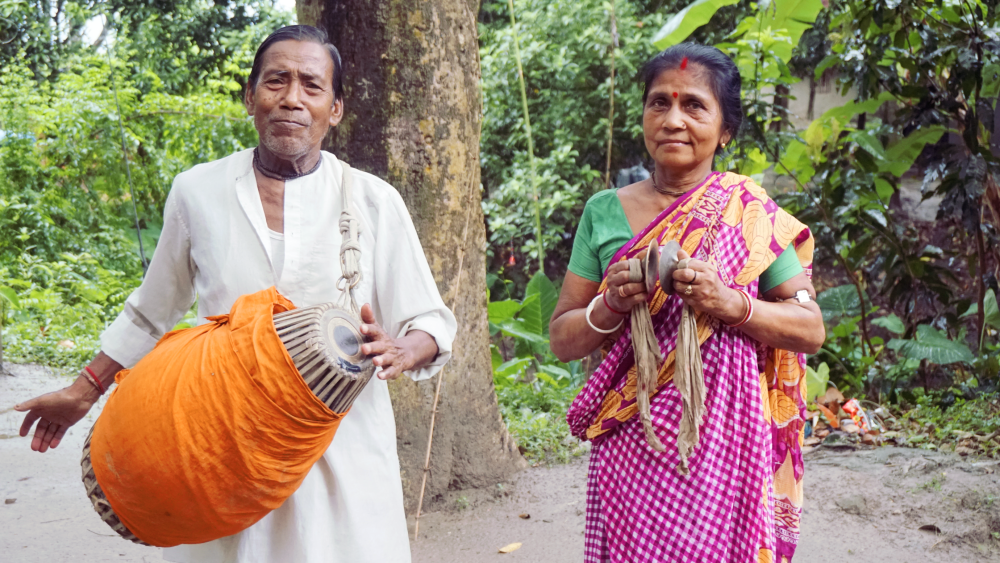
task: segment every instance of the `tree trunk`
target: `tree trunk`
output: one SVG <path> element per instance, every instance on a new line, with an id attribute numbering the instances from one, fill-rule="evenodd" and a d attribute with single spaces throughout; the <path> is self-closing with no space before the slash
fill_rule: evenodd
<path id="1" fill-rule="evenodd" d="M 326 148 L 354 166 L 383 178 L 399 190 L 409 210 L 445 304 L 453 309 L 459 325 L 452 359 L 444 369 L 444 378 L 434 435 L 425 506 L 444 497 L 448 490 L 493 486 L 511 476 L 524 463 L 501 418 L 493 384 L 487 321 L 485 271 L 485 224 L 481 209 L 479 149 L 481 122 L 480 73 L 476 16 L 479 0 L 437 0 L 416 3 L 404 0 L 297 0 L 298 22 L 323 27 L 342 54 L 345 92 L 345 119 L 327 138 Z M 402 377 L 389 385 L 395 414 L 401 471 L 407 511 L 414 513 L 421 487 L 435 385 L 433 380 L 417 383 Z"/>
<path id="2" fill-rule="evenodd" d="M 782 128 L 782 124 L 788 120 L 788 111 L 790 90 L 788 86 L 780 84 L 776 86 L 773 101 L 774 108 L 772 116 L 775 120 L 771 122 L 769 129 L 775 132 L 780 132 Z"/>
<path id="3" fill-rule="evenodd" d="M 815 101 L 817 86 L 817 82 L 814 75 L 810 75 L 809 82 L 809 94 L 807 114 L 807 118 L 810 122 L 814 120 L 814 111 Z"/>

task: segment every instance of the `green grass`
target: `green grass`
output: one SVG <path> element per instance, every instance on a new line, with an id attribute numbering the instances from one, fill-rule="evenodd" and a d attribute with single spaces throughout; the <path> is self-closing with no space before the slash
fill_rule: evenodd
<path id="1" fill-rule="evenodd" d="M 545 463 L 565 463 L 586 451 L 578 439 L 572 436 L 568 425 L 565 419 L 568 406 L 579 391 L 579 387 L 555 388 L 540 382 L 528 383 L 505 382 L 496 387 L 502 414 L 509 430 L 516 440 L 523 454 L 529 461 Z"/>
<path id="2" fill-rule="evenodd" d="M 902 415 L 900 421 L 904 430 L 909 434 L 907 441 L 914 445 L 931 443 L 940 446 L 945 444 L 972 448 L 977 454 L 1000 458 L 1000 437 L 995 437 L 991 440 L 981 442 L 978 438 L 987 437 L 1000 430 L 1000 398 L 995 393 L 969 400 L 959 398 L 948 408 L 941 407 L 933 397 L 919 397 L 917 406 Z"/>

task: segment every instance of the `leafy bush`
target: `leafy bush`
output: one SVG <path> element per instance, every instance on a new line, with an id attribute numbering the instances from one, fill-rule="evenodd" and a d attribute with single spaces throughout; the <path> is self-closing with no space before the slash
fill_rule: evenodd
<path id="1" fill-rule="evenodd" d="M 200 162 L 211 161 L 256 143 L 256 134 L 241 105 L 226 94 L 202 91 L 180 96 L 155 89 L 144 94 L 127 71 L 132 61 L 114 59 L 116 84 L 111 83 L 111 67 L 106 56 L 84 56 L 63 62 L 62 70 L 53 80 L 36 80 L 27 65 L 15 64 L 0 67 L 0 284 L 14 292 L 19 306 L 7 306 L 0 317 L 7 360 L 40 362 L 60 366 L 80 365 L 99 349 L 98 337 L 119 310 L 128 294 L 141 283 L 143 271 L 132 206 L 137 208 L 147 260 L 152 256 L 160 230 L 163 205 L 174 176 Z M 117 90 L 124 128 L 125 146 L 136 191 L 133 200 L 124 163 L 115 95 Z"/>
<path id="2" fill-rule="evenodd" d="M 534 134 L 538 187 L 547 270 L 561 275 L 568 260 L 575 228 L 584 203 L 595 191 L 603 188 L 608 135 L 611 36 L 608 6 L 603 0 L 519 0 L 516 4 L 517 28 L 528 95 L 528 108 Z M 487 1 L 482 7 L 480 30 L 484 112 L 481 152 L 485 193 L 483 208 L 488 220 L 489 254 L 495 272 L 505 263 L 504 275 L 523 287 L 537 263 L 539 241 L 534 232 L 534 215 L 523 113 L 520 105 L 519 80 L 513 54 L 515 36 L 505 1 Z M 650 40 L 663 19 L 662 12 L 645 14 L 637 2 L 616 3 L 618 42 L 616 61 L 614 140 L 612 152 L 612 170 L 644 162 L 645 152 L 641 132 L 641 86 L 635 79 L 639 66 L 657 51 Z"/>
<path id="3" fill-rule="evenodd" d="M 582 386 L 584 375 L 580 361 L 564 363 L 558 361 L 551 352 L 548 339 L 549 323 L 558 298 L 557 290 L 550 280 L 541 273 L 537 273 L 527 284 L 524 300 L 505 299 L 492 302 L 488 305 L 495 386 L 504 419 L 526 457 L 538 460 L 566 461 L 582 452 L 579 441 L 571 435 L 565 419 L 567 408 Z"/>

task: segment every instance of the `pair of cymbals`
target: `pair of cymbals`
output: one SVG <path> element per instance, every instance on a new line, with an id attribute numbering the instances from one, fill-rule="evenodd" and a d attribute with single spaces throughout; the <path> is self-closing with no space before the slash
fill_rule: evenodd
<path id="1" fill-rule="evenodd" d="M 674 294 L 673 274 L 678 268 L 678 252 L 682 249 L 677 241 L 672 240 L 661 246 L 650 246 L 644 261 L 645 282 L 648 295 L 653 295 L 658 280 L 662 289 L 668 295 Z M 662 280 L 668 280 L 665 284 Z"/>

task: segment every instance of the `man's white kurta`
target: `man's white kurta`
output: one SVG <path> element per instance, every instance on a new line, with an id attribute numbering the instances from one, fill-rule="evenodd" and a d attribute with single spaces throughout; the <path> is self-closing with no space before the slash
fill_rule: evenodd
<path id="1" fill-rule="evenodd" d="M 179 321 L 197 298 L 200 322 L 208 316 L 228 314 L 237 297 L 274 286 L 298 307 L 339 300 L 341 184 L 343 167 L 334 156 L 326 152 L 316 173 L 286 182 L 284 200 L 284 263 L 280 280 L 272 267 L 270 240 L 252 166 L 251 149 L 179 174 L 166 201 L 163 230 L 145 281 L 128 299 L 124 310 L 101 337 L 103 352 L 130 368 L 152 349 L 159 338 Z M 392 563 L 410 561 L 393 414 L 386 382 L 373 378 L 341 423 L 330 448 L 314 466 L 298 489 L 282 506 L 240 534 L 204 544 L 165 549 L 166 560 L 187 563 Z M 394 188 L 372 175 L 354 169 L 353 208 L 360 224 L 362 281 L 355 291 L 359 306 L 370 302 L 379 323 L 395 338 L 415 329 L 427 332 L 436 340 L 440 353 L 429 367 L 406 374 L 416 380 L 430 378 L 449 359 L 456 328 L 455 318 L 442 302 L 404 202 Z"/>

